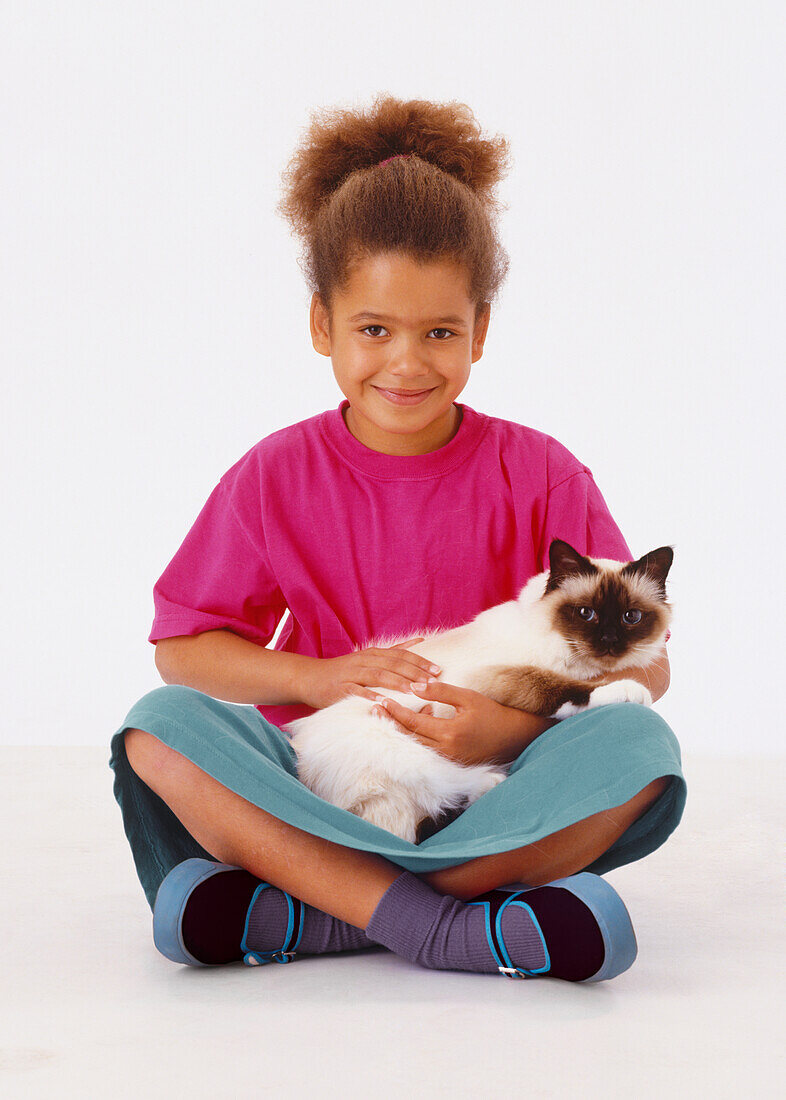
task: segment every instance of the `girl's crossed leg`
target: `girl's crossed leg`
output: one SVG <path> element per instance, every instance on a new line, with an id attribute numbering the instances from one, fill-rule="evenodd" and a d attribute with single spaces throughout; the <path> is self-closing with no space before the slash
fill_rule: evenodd
<path id="1" fill-rule="evenodd" d="M 399 866 L 377 854 L 346 847 L 304 831 L 281 820 L 232 791 L 154 735 L 137 728 L 127 728 L 124 737 L 129 764 L 138 777 L 164 801 L 198 843 L 218 861 L 241 867 L 311 906 L 359 928 L 366 928 L 382 896 L 403 871 Z M 460 865 L 419 875 L 432 889 L 464 901 L 515 881 L 538 886 L 578 872 L 599 857 L 660 797 L 669 782 L 669 775 L 653 780 L 622 805 L 596 813 L 525 847 L 472 859 Z"/>

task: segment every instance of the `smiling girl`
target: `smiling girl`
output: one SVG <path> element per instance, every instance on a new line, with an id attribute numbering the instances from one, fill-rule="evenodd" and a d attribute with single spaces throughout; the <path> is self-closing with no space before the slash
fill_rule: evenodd
<path id="1" fill-rule="evenodd" d="M 153 911 L 154 944 L 168 959 L 193 966 L 263 962 L 380 945 L 426 967 L 598 982 L 627 970 L 637 951 L 628 910 L 600 873 L 644 857 L 663 843 L 681 819 L 686 793 L 677 739 L 651 709 L 631 703 L 599 707 L 557 723 L 438 680 L 439 669 L 407 648 L 430 630 L 461 625 L 491 606 L 516 597 L 528 579 L 547 567 L 550 539 L 563 538 L 584 555 L 628 561 L 633 557 L 587 467 L 553 437 L 513 420 L 489 416 L 458 400 L 483 352 L 492 304 L 507 271 L 507 257 L 495 234 L 493 189 L 507 167 L 508 143 L 483 137 L 467 106 L 379 96 L 367 111 L 338 109 L 317 115 L 287 168 L 281 211 L 303 239 L 313 347 L 330 361 L 343 400 L 333 408 L 265 436 L 224 473 L 154 588 L 156 665 L 165 683 L 136 701 L 111 741 L 114 788 L 140 881 Z M 401 729 L 455 760 L 510 763 L 508 778 L 450 821 L 428 822 L 414 845 L 317 797 L 297 779 L 296 757 L 281 726 L 352 693 L 382 702 L 386 687 L 407 691 L 419 682 L 422 698 L 452 705 L 452 719 L 387 703 Z M 657 700 L 670 681 L 665 650 L 649 668 L 616 674 L 642 679 Z M 375 637 L 413 636 L 389 649 L 370 644 Z M 288 617 L 273 650 L 267 647 L 284 615 Z"/>

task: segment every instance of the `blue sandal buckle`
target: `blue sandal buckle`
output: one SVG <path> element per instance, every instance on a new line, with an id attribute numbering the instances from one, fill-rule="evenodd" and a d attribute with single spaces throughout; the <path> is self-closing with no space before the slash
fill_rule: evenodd
<path id="1" fill-rule="evenodd" d="M 249 966 L 263 965 L 272 961 L 284 964 L 288 963 L 297 956 L 295 951 L 285 952 L 280 950 L 266 953 L 250 951 L 245 954 L 242 961 Z"/>

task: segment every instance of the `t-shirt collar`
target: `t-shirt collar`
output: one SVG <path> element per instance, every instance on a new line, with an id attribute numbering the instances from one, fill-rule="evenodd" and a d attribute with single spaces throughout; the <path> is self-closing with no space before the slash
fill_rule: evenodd
<path id="1" fill-rule="evenodd" d="M 460 464 L 476 449 L 488 425 L 488 418 L 477 412 L 469 406 L 458 402 L 453 403 L 461 410 L 462 416 L 457 432 L 449 442 L 436 450 L 419 455 L 406 456 L 390 455 L 375 451 L 362 443 L 351 433 L 344 420 L 344 412 L 350 403 L 345 397 L 336 409 L 327 411 L 321 415 L 321 425 L 324 435 L 345 460 L 358 469 L 368 474 L 385 479 L 415 479 L 442 476 Z"/>

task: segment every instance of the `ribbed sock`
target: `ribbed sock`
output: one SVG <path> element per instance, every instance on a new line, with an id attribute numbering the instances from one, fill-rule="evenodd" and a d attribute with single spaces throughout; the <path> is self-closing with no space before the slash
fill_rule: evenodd
<path id="1" fill-rule="evenodd" d="M 248 911 L 252 896 L 262 881 L 244 869 L 219 872 L 198 885 L 189 897 L 182 920 L 182 935 L 186 947 L 196 959 L 209 964 L 227 963 L 244 957 L 240 945 L 248 915 L 248 932 L 246 940 L 249 949 L 261 952 L 274 951 L 282 947 L 288 926 L 289 908 L 283 891 L 271 885 L 260 891 L 249 916 Z M 303 903 L 303 932 L 296 954 L 321 954 L 375 946 L 362 930 Z"/>
<path id="2" fill-rule="evenodd" d="M 464 903 L 448 895 L 442 896 L 411 872 L 403 872 L 391 885 L 380 900 L 366 928 L 368 938 L 412 961 L 429 968 L 498 973 L 499 965 L 492 951 L 486 931 L 486 908 L 481 904 Z M 549 961 L 548 976 L 580 981 L 596 973 L 603 963 L 605 954 L 602 936 L 591 911 L 568 890 L 544 886 L 526 892 L 521 898 L 535 913 L 537 924 L 527 909 L 514 903 L 506 906 L 500 920 L 503 939 L 513 966 L 529 970 L 541 970 Z M 544 947 L 544 937 L 549 951 L 548 958 Z"/>

